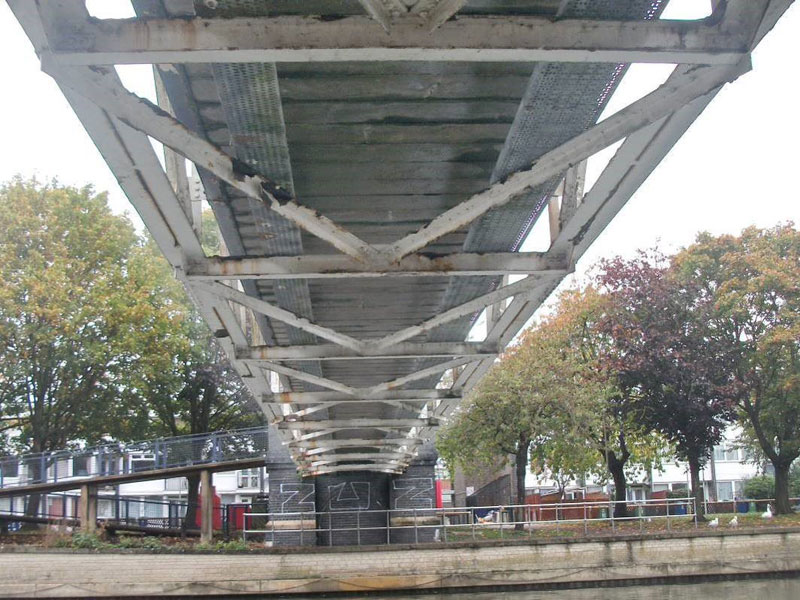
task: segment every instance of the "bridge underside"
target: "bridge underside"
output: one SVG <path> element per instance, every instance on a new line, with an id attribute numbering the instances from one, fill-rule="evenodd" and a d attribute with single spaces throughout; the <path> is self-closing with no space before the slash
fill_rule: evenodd
<path id="1" fill-rule="evenodd" d="M 134 0 L 136 20 L 90 19 L 81 0 L 8 0 L 41 57 L 117 177 L 121 185 L 280 435 L 271 453 L 271 509 L 327 510 L 342 499 L 360 508 L 425 508 L 433 501 L 433 456 L 427 451 L 409 474 L 407 470 L 445 419 L 725 83 L 749 70 L 749 53 L 790 4 L 792 0 L 729 0 L 700 22 L 659 20 L 666 0 L 418 0 L 316 0 L 305 2 L 229 0 Z M 629 62 L 674 63 L 675 71 L 661 87 L 614 115 L 597 122 Z M 186 159 L 195 165 L 223 236 L 227 256 L 206 256 L 200 245 L 201 220 L 186 177 Z M 158 107 L 126 91 L 113 64 L 154 63 Z M 586 159 L 616 142 L 623 142 L 592 189 L 583 190 Z M 545 252 L 520 252 L 520 245 L 539 217 L 548 219 L 551 244 Z M 488 324 L 485 340 L 464 341 L 483 310 Z M 147 136 L 165 145 L 164 169 Z M 322 476 L 315 485 L 297 476 Z M 314 498 L 297 490 L 313 487 Z"/>

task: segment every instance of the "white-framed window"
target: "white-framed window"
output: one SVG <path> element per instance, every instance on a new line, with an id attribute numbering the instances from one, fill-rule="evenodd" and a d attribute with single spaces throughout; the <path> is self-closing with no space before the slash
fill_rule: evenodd
<path id="1" fill-rule="evenodd" d="M 151 453 L 134 453 L 129 455 L 131 471 L 136 472 L 153 469 L 155 465 L 155 455 Z"/>
<path id="2" fill-rule="evenodd" d="M 251 469 L 245 469 L 237 472 L 237 484 L 239 488 L 259 488 L 259 468 L 253 468 Z"/>
<path id="3" fill-rule="evenodd" d="M 726 445 L 719 445 L 714 447 L 714 455 L 715 461 L 722 462 L 738 462 L 742 460 L 742 453 L 740 449 Z"/>
<path id="4" fill-rule="evenodd" d="M 718 501 L 728 501 L 733 500 L 734 496 L 734 487 L 732 481 L 717 481 L 717 497 Z"/>
<path id="5" fill-rule="evenodd" d="M 626 491 L 626 495 L 627 501 L 632 502 L 645 501 L 645 490 L 642 488 L 632 488 L 628 487 Z"/>

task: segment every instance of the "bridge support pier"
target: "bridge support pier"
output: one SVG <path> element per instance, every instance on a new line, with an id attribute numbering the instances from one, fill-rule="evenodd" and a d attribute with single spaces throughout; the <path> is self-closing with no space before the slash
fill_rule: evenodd
<path id="1" fill-rule="evenodd" d="M 200 537 L 201 543 L 210 543 L 213 538 L 213 504 L 214 496 L 212 484 L 212 473 L 208 470 L 202 470 L 200 473 L 200 487 L 201 501 L 200 505 L 201 515 Z"/>
<path id="2" fill-rule="evenodd" d="M 78 509 L 78 514 L 81 530 L 87 533 L 91 533 L 95 531 L 97 527 L 97 500 L 98 498 L 96 486 L 91 484 L 82 484 L 80 490 L 80 495 Z"/>

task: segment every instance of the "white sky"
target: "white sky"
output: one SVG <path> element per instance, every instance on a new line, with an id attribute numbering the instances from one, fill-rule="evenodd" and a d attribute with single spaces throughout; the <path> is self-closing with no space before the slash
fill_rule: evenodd
<path id="1" fill-rule="evenodd" d="M 752 71 L 724 89 L 586 254 L 579 265 L 578 274 L 600 258 L 617 254 L 630 255 L 637 249 L 658 244 L 667 251 L 689 244 L 700 229 L 717 234 L 734 233 L 751 224 L 766 227 L 788 219 L 800 224 L 800 197 L 795 170 L 800 170 L 800 46 L 800 8 L 795 4 L 755 51 Z M 0 98 L 0 182 L 19 174 L 77 185 L 92 183 L 99 190 L 108 190 L 114 210 L 134 213 L 110 172 L 53 81 L 39 70 L 38 59 L 6 4 L 0 4 L 0 50 L 4 59 L 0 68 L 5 86 Z M 611 104 L 612 112 L 646 93 L 664 79 L 669 70 L 662 65 L 634 65 Z M 708 12 L 708 0 L 673 0 L 666 15 L 672 18 L 696 18 Z M 132 67 L 121 73 L 128 86 L 142 95 L 151 95 L 149 67 Z M 126 16 L 118 0 L 93 0 L 88 4 L 96 16 Z M 545 230 L 538 226 L 524 249 L 540 249 Z"/>

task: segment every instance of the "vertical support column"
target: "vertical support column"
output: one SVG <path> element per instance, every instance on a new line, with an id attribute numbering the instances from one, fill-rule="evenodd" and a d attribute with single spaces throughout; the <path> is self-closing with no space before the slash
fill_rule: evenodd
<path id="1" fill-rule="evenodd" d="M 96 531 L 97 519 L 97 491 L 96 486 L 89 484 L 82 484 L 80 490 L 80 496 L 78 510 L 78 516 L 81 529 L 86 533 L 90 533 Z"/>
<path id="2" fill-rule="evenodd" d="M 268 472 L 269 490 L 269 508 L 272 523 L 263 523 L 258 527 L 271 531 L 264 536 L 265 542 L 278 546 L 313 546 L 317 544 L 316 519 L 316 487 L 314 479 L 310 478 L 303 479 L 298 475 L 297 468 L 275 428 L 270 426 L 268 432 L 268 449 L 266 467 Z"/>
<path id="3" fill-rule="evenodd" d="M 435 467 L 438 456 L 434 446 L 429 441 L 419 449 L 417 456 L 403 474 L 393 477 L 390 488 L 390 502 L 392 511 L 392 520 L 391 543 L 418 543 L 433 542 L 436 538 L 436 532 L 441 522 L 441 512 L 436 510 L 437 506 Z"/>
<path id="4" fill-rule="evenodd" d="M 213 492 L 211 472 L 208 469 L 201 471 L 200 487 L 201 491 L 201 543 L 211 543 L 213 536 Z"/>

